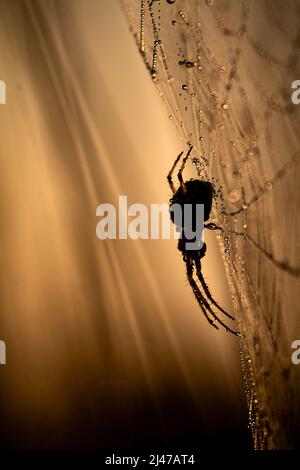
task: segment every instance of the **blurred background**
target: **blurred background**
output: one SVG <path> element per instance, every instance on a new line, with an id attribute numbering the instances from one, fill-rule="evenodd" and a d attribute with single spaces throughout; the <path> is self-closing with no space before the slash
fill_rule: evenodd
<path id="1" fill-rule="evenodd" d="M 7 88 L 7 104 L 0 107 L 1 241 L 1 310 L 0 337 L 7 345 L 7 364 L 0 367 L 0 448 L 94 449 L 136 447 L 198 445 L 247 449 L 251 447 L 246 407 L 239 362 L 239 339 L 209 326 L 199 309 L 186 279 L 185 268 L 175 240 L 99 240 L 96 236 L 96 206 L 106 202 L 117 205 L 119 195 L 127 195 L 129 203 L 166 203 L 171 196 L 166 176 L 176 156 L 184 147 L 138 54 L 118 0 L 0 0 L 0 79 L 5 80 Z M 214 233 L 206 234 L 208 249 L 203 265 L 203 272 L 214 296 L 227 311 L 232 311 L 224 269 Z"/>

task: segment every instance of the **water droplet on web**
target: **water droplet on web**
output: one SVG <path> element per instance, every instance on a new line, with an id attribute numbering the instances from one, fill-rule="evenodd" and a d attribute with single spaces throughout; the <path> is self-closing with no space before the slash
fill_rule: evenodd
<path id="1" fill-rule="evenodd" d="M 239 201 L 241 197 L 241 193 L 239 189 L 235 188 L 229 193 L 228 197 L 228 201 L 232 203 L 235 203 Z"/>
<path id="2" fill-rule="evenodd" d="M 272 183 L 273 182 L 268 182 L 265 184 L 265 188 L 268 190 L 271 190 L 273 186 Z"/>
<path id="3" fill-rule="evenodd" d="M 174 4 L 176 0 L 167 0 L 167 3 L 170 4 Z"/>
<path id="4" fill-rule="evenodd" d="M 300 152 L 296 152 L 293 156 L 293 160 L 296 162 L 300 160 Z"/>

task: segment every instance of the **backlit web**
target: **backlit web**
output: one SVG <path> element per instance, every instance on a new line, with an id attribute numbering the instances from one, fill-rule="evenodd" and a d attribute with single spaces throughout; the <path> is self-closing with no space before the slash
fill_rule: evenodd
<path id="1" fill-rule="evenodd" d="M 300 48 L 300 2 L 294 0 L 122 0 L 131 29 L 142 57 L 175 125 L 183 140 L 183 150 L 188 151 L 189 143 L 193 145 L 191 160 L 196 176 L 214 183 L 216 192 L 212 221 L 222 226 L 224 233 L 217 235 L 226 270 L 241 338 L 241 361 L 249 412 L 249 421 L 256 449 L 265 449 L 293 447 L 298 436 L 300 379 L 297 367 L 291 363 L 291 343 L 300 336 L 299 278 L 300 274 L 300 226 L 298 214 L 300 203 L 300 107 L 291 102 L 292 82 L 300 78 L 299 56 Z"/>

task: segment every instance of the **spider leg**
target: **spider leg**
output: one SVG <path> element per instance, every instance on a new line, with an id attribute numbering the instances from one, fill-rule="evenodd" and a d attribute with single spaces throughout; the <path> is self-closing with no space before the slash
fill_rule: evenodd
<path id="1" fill-rule="evenodd" d="M 241 336 L 238 332 L 233 330 L 229 327 L 220 319 L 218 317 L 214 312 L 209 304 L 201 292 L 193 278 L 193 259 L 189 256 L 186 261 L 188 279 L 193 290 L 195 296 L 200 306 L 202 311 L 209 322 L 211 324 L 217 329 L 218 329 L 217 325 L 209 318 L 207 312 L 209 312 L 215 320 L 217 322 L 223 326 L 226 330 L 237 336 Z"/>
<path id="2" fill-rule="evenodd" d="M 236 331 L 233 330 L 229 327 L 220 319 L 218 317 L 214 312 L 209 304 L 202 294 L 200 292 L 204 306 L 210 313 L 217 322 L 223 326 L 226 330 L 226 331 L 230 331 L 233 334 L 237 336 L 240 336 L 240 334 Z"/>
<path id="3" fill-rule="evenodd" d="M 174 195 L 176 191 L 175 188 L 173 181 L 172 175 L 175 168 L 180 159 L 184 152 L 182 151 L 178 156 L 175 161 L 169 173 L 168 174 L 167 179 L 171 189 L 173 193 Z"/>
<path id="4" fill-rule="evenodd" d="M 184 183 L 182 175 L 183 170 L 188 159 L 193 148 L 193 147 L 191 144 L 187 153 L 182 162 L 182 164 L 180 168 L 178 173 L 178 177 L 180 184 L 180 186 L 184 188 Z"/>
<path id="5" fill-rule="evenodd" d="M 212 296 L 208 287 L 206 283 L 202 274 L 201 269 L 200 261 L 199 259 L 195 259 L 195 263 L 197 275 L 206 294 L 209 300 L 223 313 L 229 318 L 233 320 L 234 320 L 234 317 L 233 317 L 229 314 L 216 302 Z"/>
<path id="6" fill-rule="evenodd" d="M 186 265 L 187 273 L 188 280 L 192 288 L 194 294 L 198 302 L 203 313 L 207 320 L 214 328 L 219 329 L 219 328 L 214 322 L 208 315 L 206 310 L 204 307 L 202 299 L 202 295 L 193 277 L 193 262 L 191 258 L 187 257 L 186 261 Z"/>

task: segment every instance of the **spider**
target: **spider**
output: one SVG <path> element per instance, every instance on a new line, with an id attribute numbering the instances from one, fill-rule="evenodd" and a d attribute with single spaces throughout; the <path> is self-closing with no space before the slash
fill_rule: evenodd
<path id="1" fill-rule="evenodd" d="M 201 259 L 205 256 L 207 244 L 203 243 L 201 249 L 191 250 L 186 248 L 187 239 L 182 224 L 179 227 L 177 219 L 175 224 L 177 228 L 181 233 L 178 243 L 178 248 L 182 253 L 186 268 L 187 277 L 197 301 L 203 313 L 208 321 L 214 328 L 219 329 L 218 324 L 235 335 L 239 336 L 238 332 L 233 330 L 224 323 L 218 316 L 213 309 L 212 305 L 233 321 L 235 319 L 225 311 L 213 298 L 201 272 Z M 209 181 L 193 180 L 184 181 L 182 174 L 186 163 L 190 156 L 193 147 L 191 144 L 186 155 L 183 159 L 178 174 L 178 178 L 180 185 L 178 189 L 175 188 L 172 177 L 175 168 L 184 152 L 181 152 L 176 159 L 167 177 L 173 196 L 170 200 L 170 215 L 172 222 L 175 223 L 174 214 L 171 208 L 172 204 L 179 204 L 184 211 L 184 204 L 190 204 L 192 208 L 192 225 L 195 226 L 196 204 L 204 204 L 204 221 L 209 220 L 214 192 L 214 187 Z M 214 223 L 208 223 L 203 226 L 210 230 L 223 230 Z M 197 277 L 200 282 L 202 289 L 200 289 L 194 278 L 194 270 L 196 270 Z"/>

